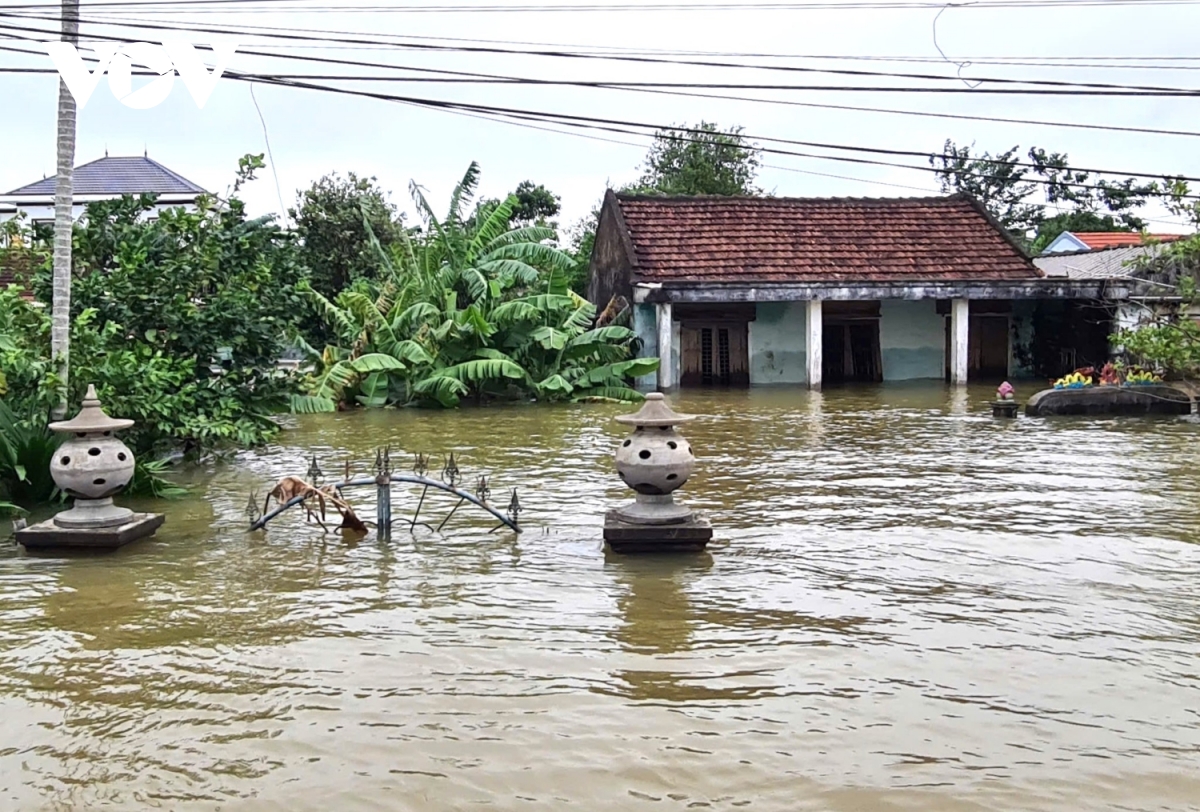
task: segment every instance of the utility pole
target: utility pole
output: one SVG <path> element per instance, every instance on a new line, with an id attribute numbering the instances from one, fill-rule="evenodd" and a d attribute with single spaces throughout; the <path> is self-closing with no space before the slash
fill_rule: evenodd
<path id="1" fill-rule="evenodd" d="M 76 135 L 76 103 L 64 81 L 60 77 L 57 116 L 57 177 L 55 191 L 55 227 L 54 238 L 51 352 L 56 364 L 60 382 L 58 399 L 53 411 L 54 418 L 60 420 L 65 417 L 68 405 L 69 387 L 70 304 L 71 298 L 73 218 L 73 169 Z M 77 45 L 79 28 L 79 0 L 62 0 L 61 40 Z"/>

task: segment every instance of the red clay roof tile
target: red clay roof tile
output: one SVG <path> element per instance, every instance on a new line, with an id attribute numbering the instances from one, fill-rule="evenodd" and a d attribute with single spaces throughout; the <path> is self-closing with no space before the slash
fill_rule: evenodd
<path id="1" fill-rule="evenodd" d="M 884 282 L 1026 280 L 1043 276 L 1027 258 L 972 200 L 961 196 L 907 199 L 675 198 L 616 195 L 634 249 L 636 282 L 686 281 L 727 283 Z"/>
<path id="2" fill-rule="evenodd" d="M 1093 250 L 1127 246 L 1139 246 L 1148 241 L 1168 242 L 1181 239 L 1187 235 L 1175 234 L 1142 234 L 1134 232 L 1070 232 L 1074 236 Z"/>

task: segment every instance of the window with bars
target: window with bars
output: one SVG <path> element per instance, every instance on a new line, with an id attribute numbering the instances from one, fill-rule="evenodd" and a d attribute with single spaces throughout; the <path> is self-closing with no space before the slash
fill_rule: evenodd
<path id="1" fill-rule="evenodd" d="M 730 352 L 730 337 L 728 328 L 702 328 L 700 332 L 701 346 L 701 382 L 705 385 L 729 385 L 731 381 Z"/>

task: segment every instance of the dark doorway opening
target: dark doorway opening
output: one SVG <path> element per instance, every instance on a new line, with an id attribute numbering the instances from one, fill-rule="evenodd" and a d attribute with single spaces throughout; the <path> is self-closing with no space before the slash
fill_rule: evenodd
<path id="1" fill-rule="evenodd" d="M 822 368 L 822 382 L 828 384 L 883 381 L 878 319 L 829 323 L 823 325 Z"/>

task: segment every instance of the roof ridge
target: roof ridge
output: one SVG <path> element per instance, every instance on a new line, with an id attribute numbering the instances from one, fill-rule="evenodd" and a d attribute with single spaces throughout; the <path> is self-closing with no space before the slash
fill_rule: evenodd
<path id="1" fill-rule="evenodd" d="M 1072 251 L 1059 251 L 1055 252 L 1038 254 L 1034 259 L 1046 259 L 1050 258 L 1101 254 L 1112 251 L 1125 251 L 1139 249 L 1157 247 L 1156 243 L 1141 243 L 1130 245 L 1110 245 L 1092 249 L 1083 249 Z"/>
<path id="2" fill-rule="evenodd" d="M 891 197 L 818 196 L 809 197 L 795 196 L 733 195 L 662 195 L 613 192 L 619 201 L 646 201 L 672 203 L 735 202 L 747 203 L 846 203 L 953 202 L 963 199 L 960 194 L 923 196 Z"/>

